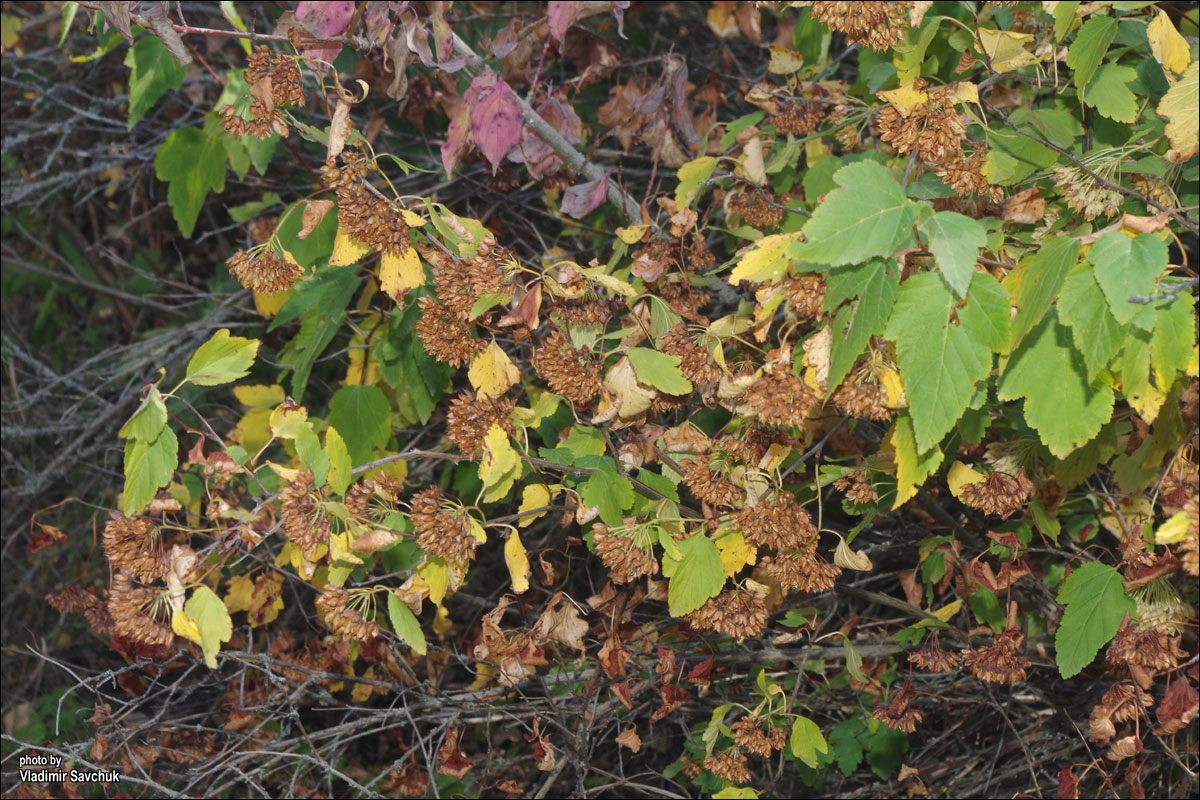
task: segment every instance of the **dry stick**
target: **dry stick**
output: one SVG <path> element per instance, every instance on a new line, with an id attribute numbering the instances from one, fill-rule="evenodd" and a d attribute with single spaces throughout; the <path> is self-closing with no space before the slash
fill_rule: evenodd
<path id="1" fill-rule="evenodd" d="M 1022 749 L 1033 784 L 1034 789 L 1038 797 L 1043 796 L 1038 780 L 1032 757 L 1027 747 L 1004 708 L 997 701 L 989 685 L 985 681 L 983 684 L 994 706 L 1002 716 Z"/>
<path id="2" fill-rule="evenodd" d="M 637 222 L 643 220 L 639 204 L 622 190 L 615 182 L 606 178 L 606 171 L 591 162 L 536 112 L 526 99 L 513 92 L 513 96 L 520 108 L 523 121 L 558 154 L 572 171 L 590 181 L 605 180 L 607 199 L 623 211 L 631 220 Z M 458 35 L 454 33 L 454 51 L 467 59 L 467 66 L 477 71 L 486 67 L 485 60 L 479 56 Z"/>

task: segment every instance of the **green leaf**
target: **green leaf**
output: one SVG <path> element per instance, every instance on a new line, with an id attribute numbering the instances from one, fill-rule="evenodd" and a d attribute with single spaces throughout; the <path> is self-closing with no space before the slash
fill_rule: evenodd
<path id="1" fill-rule="evenodd" d="M 1071 328 L 1073 342 L 1083 356 L 1088 382 L 1093 381 L 1099 370 L 1105 367 L 1116 354 L 1125 338 L 1127 328 L 1119 323 L 1112 313 L 1090 265 L 1082 262 L 1071 272 L 1063 286 L 1057 305 L 1060 320 Z"/>
<path id="2" fill-rule="evenodd" d="M 204 386 L 219 385 L 237 380 L 247 375 L 257 353 L 261 341 L 239 337 L 231 337 L 228 329 L 220 329 L 209 340 L 199 347 L 189 362 L 186 373 L 186 380 L 195 385 Z"/>
<path id="3" fill-rule="evenodd" d="M 471 306 L 468 316 L 468 321 L 473 321 L 492 308 L 503 303 L 507 303 L 510 299 L 510 294 L 503 292 L 488 292 L 479 296 Z"/>
<path id="4" fill-rule="evenodd" d="M 897 490 L 893 508 L 899 508 L 913 496 L 928 476 L 939 467 L 943 459 L 943 453 L 938 447 L 934 446 L 922 451 L 917 450 L 911 416 L 903 411 L 897 418 L 892 430 L 892 443 L 896 454 Z"/>
<path id="5" fill-rule="evenodd" d="M 833 190 L 815 209 L 812 217 L 802 229 L 808 241 L 789 245 L 787 255 L 799 259 L 834 266 L 865 261 L 876 256 L 889 256 L 912 243 L 911 229 L 916 219 L 916 205 L 906 198 L 904 190 L 886 168 L 872 161 L 860 161 L 841 168 L 833 177 L 840 188 Z"/>
<path id="6" fill-rule="evenodd" d="M 128 129 L 132 129 L 166 91 L 181 89 L 187 66 L 178 63 L 156 35 L 141 37 L 128 51 L 124 63 L 131 68 L 129 83 L 129 108 Z"/>
<path id="7" fill-rule="evenodd" d="M 396 635 L 418 655 L 425 655 L 427 651 L 427 640 L 416 617 L 407 605 L 403 602 L 392 592 L 387 592 L 387 601 L 389 618 Z"/>
<path id="8" fill-rule="evenodd" d="M 295 444 L 297 453 L 304 464 L 313 473 L 313 485 L 318 488 L 324 486 L 327 480 L 330 463 L 328 453 L 321 447 L 318 437 L 311 427 L 311 423 L 306 421 L 299 425 L 296 432 Z"/>
<path id="9" fill-rule="evenodd" d="M 689 207 L 697 198 L 703 189 L 701 183 L 707 180 L 712 174 L 718 161 L 712 156 L 704 156 L 681 165 L 677 173 L 679 181 L 676 188 L 675 199 L 677 207 L 681 209 Z"/>
<path id="10" fill-rule="evenodd" d="M 848 777 L 856 771 L 863 759 L 864 753 L 862 745 L 858 737 L 860 733 L 865 732 L 865 727 L 860 719 L 852 718 L 839 723 L 831 732 L 828 742 L 832 747 L 837 766 L 844 776 Z"/>
<path id="11" fill-rule="evenodd" d="M 369 460 L 373 450 L 384 447 L 391 436 L 390 411 L 388 401 L 382 390 L 374 386 L 353 385 L 341 388 L 330 398 L 328 422 L 337 429 L 344 439 L 354 465 L 359 465 Z"/>
<path id="12" fill-rule="evenodd" d="M 828 753 L 828 745 L 817 724 L 807 717 L 798 715 L 793 724 L 790 739 L 791 752 L 805 764 L 811 768 L 817 768 L 817 753 Z"/>
<path id="13" fill-rule="evenodd" d="M 331 426 L 326 433 L 325 449 L 329 465 L 328 480 L 330 485 L 337 494 L 344 495 L 353 479 L 351 458 L 344 440 L 336 428 Z"/>
<path id="14" fill-rule="evenodd" d="M 897 344 L 897 360 L 911 414 L 917 451 L 928 451 L 952 428 L 968 405 L 978 382 L 987 378 L 992 366 L 991 351 L 986 343 L 975 340 L 965 327 L 949 322 L 955 300 L 940 277 L 932 272 L 914 275 L 902 284 L 886 328 L 886 335 Z"/>
<path id="15" fill-rule="evenodd" d="M 291 380 L 291 396 L 299 403 L 303 398 L 313 363 L 329 344 L 337 333 L 346 314 L 342 312 L 331 316 L 309 316 L 304 319 L 297 334 L 281 351 L 278 359 L 280 364 L 294 370 Z"/>
<path id="16" fill-rule="evenodd" d="M 226 155 L 219 139 L 207 137 L 200 128 L 188 127 L 173 131 L 158 148 L 155 160 L 156 175 L 161 180 L 168 182 L 167 200 L 179 229 L 184 236 L 190 238 L 201 208 L 209 191 L 220 193 L 224 190 Z"/>
<path id="17" fill-rule="evenodd" d="M 1112 388 L 1105 384 L 1094 384 L 1088 380 L 1083 356 L 1073 347 L 1069 330 L 1059 322 L 1056 311 L 1046 316 L 1012 356 L 998 384 L 998 397 L 1002 400 L 1025 398 L 1024 410 L 1026 419 L 1036 430 L 1053 455 L 1061 459 L 1094 437 L 1111 417 L 1114 397 Z"/>
<path id="18" fill-rule="evenodd" d="M 758 792 L 752 787 L 727 786 L 711 796 L 716 800 L 757 800 L 760 796 Z"/>
<path id="19" fill-rule="evenodd" d="M 838 310 L 831 324 L 833 333 L 828 380 L 829 393 L 833 392 L 849 372 L 857 358 L 862 354 L 871 337 L 882 332 L 893 305 L 899 286 L 899 267 L 892 259 L 874 259 L 865 263 L 834 268 L 827 273 L 826 306 L 830 310 L 845 299 L 857 295 L 857 301 Z"/>
<path id="20" fill-rule="evenodd" d="M 958 312 L 960 322 L 972 341 L 980 343 L 998 353 L 1007 349 L 1010 332 L 1011 306 L 1010 296 L 1002 284 L 989 274 L 980 272 L 972 275 L 967 303 Z"/>
<path id="21" fill-rule="evenodd" d="M 581 459 L 586 456 L 601 456 L 605 453 L 606 447 L 603 432 L 596 428 L 585 425 L 574 425 L 569 431 L 566 439 L 563 443 L 565 447 L 573 453 L 575 460 Z"/>
<path id="22" fill-rule="evenodd" d="M 154 440 L 150 442 L 133 438 L 127 439 L 124 456 L 124 466 L 125 480 L 123 498 L 123 510 L 126 516 L 131 516 L 140 512 L 162 487 L 169 483 L 178 464 L 178 440 L 170 427 L 164 425 Z"/>
<path id="23" fill-rule="evenodd" d="M 685 395 L 693 391 L 693 386 L 683 375 L 679 367 L 681 358 L 647 348 L 635 347 L 625 352 L 640 382 L 671 395 Z"/>
<path id="24" fill-rule="evenodd" d="M 800 232 L 791 232 L 770 235 L 760 239 L 744 252 L 728 278 L 729 283 L 736 286 L 742 281 L 757 283 L 777 283 L 783 279 L 792 259 L 797 258 L 790 250 L 800 238 Z"/>
<path id="25" fill-rule="evenodd" d="M 678 543 L 681 557 L 670 578 L 668 592 L 669 609 L 672 616 L 681 617 L 699 608 L 709 599 L 720 592 L 725 582 L 725 574 L 719 551 L 715 543 L 699 532 Z"/>
<path id="26" fill-rule="evenodd" d="M 1131 123 L 1137 119 L 1138 99 L 1128 85 L 1138 77 L 1136 71 L 1128 66 L 1109 63 L 1102 66 L 1084 89 L 1081 98 L 1086 105 L 1093 107 L 1103 116 L 1118 122 Z"/>
<path id="27" fill-rule="evenodd" d="M 1155 324 L 1151 340 L 1151 360 L 1158 388 L 1165 391 L 1174 381 L 1176 372 L 1184 370 L 1191 356 L 1193 343 L 1196 337 L 1196 328 L 1194 298 L 1188 292 L 1181 292 L 1168 304 L 1155 310 Z"/>
<path id="28" fill-rule="evenodd" d="M 947 211 L 939 211 L 924 221 L 918 230 L 928 238 L 929 248 L 934 256 L 936 264 L 947 283 L 959 297 L 965 297 L 974 271 L 979 250 L 986 245 L 987 234 L 978 221 L 964 215 Z"/>
<path id="29" fill-rule="evenodd" d="M 1066 489 L 1070 490 L 1081 484 L 1092 475 L 1099 464 L 1107 462 L 1117 450 L 1117 436 L 1113 424 L 1106 424 L 1101 430 L 1099 434 L 1082 447 L 1077 449 L 1053 465 L 1054 478 Z"/>
<path id="30" fill-rule="evenodd" d="M 1128 298 L 1137 295 L 1143 296 L 1155 293 L 1157 276 L 1167 267 L 1168 251 L 1165 242 L 1151 234 L 1141 234 L 1132 238 L 1121 231 L 1113 231 L 1098 238 L 1092 245 L 1087 258 L 1093 266 L 1095 278 L 1107 299 L 1114 318 L 1122 325 L 1130 323 L 1138 324 L 1142 321 L 1137 318 L 1145 304 L 1131 303 Z"/>
<path id="31" fill-rule="evenodd" d="M 1092 16 L 1081 27 L 1068 51 L 1067 58 L 1067 66 L 1074 71 L 1074 80 L 1077 88 L 1081 90 L 1088 84 L 1116 35 L 1118 24 L 1115 18 L 1104 16 Z"/>
<path id="32" fill-rule="evenodd" d="M 1010 279 L 1016 282 L 1015 290 L 1006 279 L 1006 285 L 1015 300 L 1018 310 L 1011 327 L 1010 350 L 1015 348 L 1029 331 L 1042 319 L 1077 260 L 1080 246 L 1078 239 L 1062 236 L 1055 236 L 1047 238 L 1037 253 L 1010 274 Z"/>
<path id="33" fill-rule="evenodd" d="M 232 623 L 229 612 L 220 597 L 207 586 L 202 584 L 194 590 L 184 606 L 184 613 L 196 626 L 200 634 L 202 648 L 206 665 L 210 668 L 217 668 L 216 655 L 219 651 L 221 643 L 230 641 L 232 634 Z"/>
<path id="34" fill-rule="evenodd" d="M 157 438 L 167 424 L 168 415 L 162 396 L 156 387 L 151 387 L 142 403 L 118 433 L 118 437 L 150 442 Z"/>
<path id="35" fill-rule="evenodd" d="M 635 497 L 633 486 L 623 475 L 597 468 L 580 488 L 580 496 L 585 507 L 598 506 L 600 519 L 611 528 L 622 524 L 622 512 L 633 504 Z"/>
<path id="36" fill-rule="evenodd" d="M 644 468 L 639 468 L 638 475 L 638 480 L 645 485 L 663 495 L 675 503 L 679 502 L 678 490 L 675 484 L 668 477 L 650 471 Z"/>
<path id="37" fill-rule="evenodd" d="M 1121 574 L 1111 566 L 1097 562 L 1090 562 L 1073 571 L 1059 589 L 1057 601 L 1067 606 L 1055 638 L 1056 659 L 1061 675 L 1065 678 L 1073 677 L 1092 662 L 1101 647 L 1113 638 L 1126 613 L 1136 616 L 1136 603 L 1124 592 Z"/>

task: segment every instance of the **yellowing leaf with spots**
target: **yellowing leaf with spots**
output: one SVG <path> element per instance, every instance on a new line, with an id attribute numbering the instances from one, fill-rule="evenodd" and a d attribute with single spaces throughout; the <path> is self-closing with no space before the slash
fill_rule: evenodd
<path id="1" fill-rule="evenodd" d="M 531 572 L 529 558 L 517 532 L 513 531 L 505 543 L 504 551 L 506 564 L 510 573 L 513 592 L 520 594 L 528 590 L 530 585 L 529 580 Z"/>
<path id="2" fill-rule="evenodd" d="M 254 582 L 248 575 L 236 575 L 229 580 L 226 593 L 223 601 L 230 614 L 248 610 L 251 606 L 254 588 Z M 200 639 L 195 639 L 195 640 L 198 644 Z"/>
<path id="3" fill-rule="evenodd" d="M 499 397 L 520 380 L 520 373 L 509 357 L 493 340 L 484 350 L 474 357 L 468 370 L 468 378 L 475 391 L 479 399 Z"/>
<path id="4" fill-rule="evenodd" d="M 422 286 L 425 281 L 425 275 L 415 247 L 410 246 L 407 250 L 400 254 L 390 251 L 384 253 L 381 259 L 380 270 L 380 289 L 397 301 L 411 289 Z"/>
<path id="5" fill-rule="evenodd" d="M 888 408 L 899 409 L 904 408 L 908 405 L 899 371 L 889 368 L 882 371 L 879 378 L 880 385 L 883 390 L 884 403 Z"/>
<path id="6" fill-rule="evenodd" d="M 285 402 L 272 412 L 270 418 L 270 428 L 275 437 L 283 439 L 295 439 L 298 434 L 299 429 L 307 423 L 308 416 L 306 407 L 296 405 L 290 402 Z"/>
<path id="7" fill-rule="evenodd" d="M 757 560 L 757 549 L 745 541 L 743 533 L 739 531 L 727 531 L 715 540 L 716 545 L 720 553 L 720 557 L 726 578 L 732 577 L 748 564 L 753 565 Z"/>
<path id="8" fill-rule="evenodd" d="M 1171 73 L 1179 74 L 1185 71 L 1191 60 L 1188 42 L 1175 27 L 1164 10 L 1159 8 L 1155 18 L 1147 27 L 1147 35 L 1152 52 L 1159 63 L 1171 78 Z"/>
<path id="9" fill-rule="evenodd" d="M 370 245 L 354 240 L 344 228 L 339 227 L 335 239 L 333 251 L 329 261 L 331 267 L 355 264 L 372 249 Z"/>
<path id="10" fill-rule="evenodd" d="M 917 105 L 927 102 L 929 98 L 929 94 L 917 88 L 911 83 L 892 90 L 877 92 L 877 96 L 889 103 L 903 116 L 907 117 Z"/>
<path id="11" fill-rule="evenodd" d="M 729 276 L 729 284 L 737 286 L 742 280 L 754 283 L 779 282 L 784 278 L 791 259 L 787 256 L 786 251 L 789 245 L 800 240 L 801 232 L 792 232 L 767 236 L 760 239 L 748 250 L 743 253 L 741 259 Z"/>

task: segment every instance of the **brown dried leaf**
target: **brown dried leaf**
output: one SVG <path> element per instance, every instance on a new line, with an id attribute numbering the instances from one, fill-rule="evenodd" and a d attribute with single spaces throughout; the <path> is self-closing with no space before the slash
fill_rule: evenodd
<path id="1" fill-rule="evenodd" d="M 636 753 L 640 752 L 642 742 L 636 731 L 636 726 L 632 726 L 622 731 L 614 740 L 618 744 L 627 748 Z"/>
<path id="2" fill-rule="evenodd" d="M 1032 224 L 1040 222 L 1045 217 L 1046 207 L 1046 202 L 1036 187 L 1031 187 L 1010 197 L 1004 202 L 1003 213 L 1004 218 L 1021 224 Z"/>
<path id="3" fill-rule="evenodd" d="M 343 151 L 346 138 L 350 135 L 351 125 L 349 117 L 350 105 L 347 101 L 339 98 L 331 119 L 327 157 L 327 162 L 331 163 Z"/>
<path id="4" fill-rule="evenodd" d="M 582 637 L 588 631 L 588 624 L 579 616 L 579 612 L 574 603 L 564 599 L 561 592 L 556 594 L 534 627 L 534 637 L 537 642 L 555 641 L 579 650 L 585 650 Z"/>
<path id="5" fill-rule="evenodd" d="M 463 732 L 461 728 L 453 728 L 447 731 L 444 742 L 438 752 L 438 773 L 461 779 L 473 768 L 473 762 L 466 758 L 459 748 L 460 739 Z"/>
<path id="6" fill-rule="evenodd" d="M 321 199 L 307 202 L 303 212 L 301 227 L 297 234 L 298 238 L 305 239 L 319 226 L 334 205 L 333 200 Z"/>

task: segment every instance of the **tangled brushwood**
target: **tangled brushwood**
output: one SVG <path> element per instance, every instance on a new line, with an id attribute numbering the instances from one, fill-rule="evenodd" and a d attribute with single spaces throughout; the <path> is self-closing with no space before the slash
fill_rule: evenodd
<path id="1" fill-rule="evenodd" d="M 1198 398 L 1196 12 L 1180 3 L 429 3 L 70 4 L 49 14 L 5 5 L 5 473 L 7 498 L 38 498 L 8 593 L 35 586 L 39 602 L 5 652 L 31 663 L 5 678 L 5 759 L 51 753 L 87 770 L 124 770 L 120 785 L 3 777 L 12 796 L 810 796 L 1191 796 L 1197 767 Z M 61 330 L 116 347 L 122 389 L 67 352 L 46 327 L 78 285 L 103 298 Z M 54 470 L 78 451 L 92 483 L 45 497 L 17 481 L 48 451 Z M 108 110 L 46 120 L 38 87 L 70 85 L 69 63 Z M 91 154 L 78 194 L 8 207 L 80 152 Z M 105 399 L 76 450 L 46 410 L 62 396 Z M 125 109 L 101 156 L 73 131 L 105 119 Z M 10 130 L 10 100 L 39 128 Z M 83 102 L 54 89 L 55 114 Z M 25 146 L 61 135 L 31 159 Z"/>

